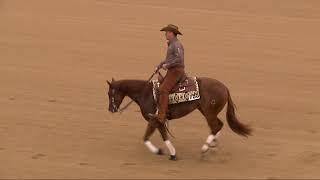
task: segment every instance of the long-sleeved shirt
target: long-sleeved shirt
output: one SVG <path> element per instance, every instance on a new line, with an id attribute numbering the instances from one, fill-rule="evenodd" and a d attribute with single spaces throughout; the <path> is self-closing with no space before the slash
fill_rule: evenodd
<path id="1" fill-rule="evenodd" d="M 170 69 L 176 67 L 184 67 L 184 50 L 183 46 L 180 41 L 176 38 L 175 38 L 168 42 L 168 47 L 167 51 L 166 58 L 165 60 L 161 62 L 159 66 L 162 67 L 163 64 L 167 64 L 167 68 Z"/>

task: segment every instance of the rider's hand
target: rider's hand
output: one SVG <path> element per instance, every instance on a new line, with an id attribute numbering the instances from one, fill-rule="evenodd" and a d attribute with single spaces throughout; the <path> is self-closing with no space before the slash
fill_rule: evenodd
<path id="1" fill-rule="evenodd" d="M 165 70 L 169 69 L 168 68 L 168 64 L 163 64 L 162 68 Z"/>
<path id="2" fill-rule="evenodd" d="M 157 72 L 161 69 L 163 65 L 161 64 L 155 67 L 155 72 Z"/>
<path id="3" fill-rule="evenodd" d="M 154 71 L 157 72 L 161 69 L 160 68 L 159 66 L 156 66 Z"/>

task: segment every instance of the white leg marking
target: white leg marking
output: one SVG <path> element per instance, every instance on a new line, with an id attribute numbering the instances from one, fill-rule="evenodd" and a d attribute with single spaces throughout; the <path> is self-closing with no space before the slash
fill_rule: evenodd
<path id="1" fill-rule="evenodd" d="M 146 142 L 145 140 L 145 144 L 149 150 L 153 153 L 158 153 L 159 149 L 152 144 L 148 139 Z"/>
<path id="2" fill-rule="evenodd" d="M 207 152 L 209 150 L 209 146 L 213 147 L 217 145 L 216 139 L 217 140 L 221 133 L 221 131 L 220 131 L 215 134 L 217 135 L 210 134 L 207 138 L 206 142 L 202 147 L 201 149 L 203 153 Z"/>
<path id="3" fill-rule="evenodd" d="M 207 152 L 209 148 L 209 146 L 213 141 L 214 140 L 217 138 L 212 134 L 210 134 L 207 138 L 206 142 L 202 147 L 201 149 L 203 153 Z"/>
<path id="4" fill-rule="evenodd" d="M 211 147 L 216 147 L 217 145 L 217 141 L 221 134 L 221 131 L 220 131 L 215 135 L 215 139 L 208 145 Z"/>
<path id="5" fill-rule="evenodd" d="M 168 140 L 166 140 L 165 143 L 170 153 L 170 155 L 176 155 L 176 151 L 174 147 L 170 141 Z"/>
<path id="6" fill-rule="evenodd" d="M 209 146 L 206 144 L 204 144 L 201 149 L 202 152 L 204 153 L 208 151 L 209 150 Z"/>
<path id="7" fill-rule="evenodd" d="M 221 134 L 221 129 L 220 131 L 216 133 L 215 138 L 216 139 L 218 139 L 219 138 Z"/>
<path id="8" fill-rule="evenodd" d="M 210 134 L 207 138 L 206 143 L 209 144 L 215 139 L 215 136 L 212 134 Z"/>

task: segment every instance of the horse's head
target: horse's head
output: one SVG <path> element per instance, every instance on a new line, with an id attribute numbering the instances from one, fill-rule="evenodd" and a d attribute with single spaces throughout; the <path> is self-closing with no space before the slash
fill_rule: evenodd
<path id="1" fill-rule="evenodd" d="M 109 108 L 108 110 L 113 113 L 118 112 L 120 106 L 125 96 L 123 92 L 120 91 L 120 86 L 119 81 L 115 81 L 112 77 L 112 81 L 111 82 L 107 81 L 107 82 L 109 86 L 108 94 L 109 98 Z"/>

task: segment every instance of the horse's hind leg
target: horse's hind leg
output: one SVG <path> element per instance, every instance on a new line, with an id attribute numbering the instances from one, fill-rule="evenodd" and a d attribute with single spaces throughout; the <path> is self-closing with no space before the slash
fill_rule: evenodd
<path id="1" fill-rule="evenodd" d="M 169 139 L 168 136 L 165 126 L 166 125 L 161 124 L 158 128 L 159 131 L 162 137 L 162 138 L 166 145 L 170 153 L 170 158 L 168 159 L 172 160 L 176 160 L 177 159 L 176 156 L 176 151 L 173 145 Z"/>
<path id="2" fill-rule="evenodd" d="M 212 148 L 217 146 L 217 141 L 221 134 L 221 130 L 223 126 L 224 125 L 222 121 L 217 117 L 217 120 L 216 120 L 218 124 L 219 125 L 215 125 L 217 126 L 217 131 L 216 129 L 212 130 L 213 129 L 209 124 L 209 126 L 211 130 L 211 134 L 214 134 L 215 138 L 214 139 L 209 145 L 209 147 L 213 147 Z"/>
<path id="3" fill-rule="evenodd" d="M 149 123 L 146 130 L 143 140 L 144 140 L 144 143 L 151 152 L 156 154 L 161 155 L 163 154 L 163 151 L 152 144 L 150 140 L 149 140 L 151 136 L 154 132 L 156 128 L 154 127 Z"/>
<path id="4" fill-rule="evenodd" d="M 205 116 L 209 127 L 210 127 L 211 132 L 207 139 L 205 143 L 202 147 L 202 149 L 201 149 L 203 153 L 207 152 L 209 149 L 209 147 L 215 147 L 217 142 L 217 138 L 219 137 L 220 133 L 221 130 L 223 126 L 223 122 L 218 118 L 216 114 L 212 115 L 209 115 Z"/>

